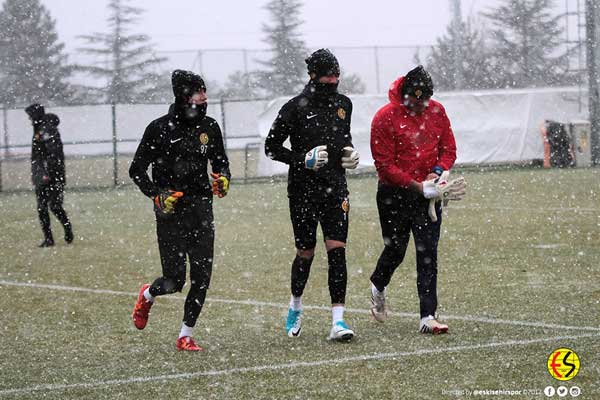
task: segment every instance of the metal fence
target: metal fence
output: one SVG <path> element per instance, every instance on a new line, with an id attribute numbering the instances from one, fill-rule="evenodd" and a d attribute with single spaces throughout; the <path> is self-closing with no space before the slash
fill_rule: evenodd
<path id="1" fill-rule="evenodd" d="M 400 75 L 413 67 L 417 58 L 424 62 L 431 50 L 432 46 L 340 46 L 330 48 L 336 55 L 340 62 L 341 68 L 344 73 L 358 75 L 365 84 L 367 94 L 386 93 L 390 83 Z M 265 69 L 259 62 L 270 59 L 270 51 L 262 49 L 230 49 L 195 49 L 157 52 L 159 56 L 164 56 L 168 59 L 161 67 L 168 70 L 178 67 L 185 67 L 199 72 L 208 79 L 221 85 L 225 83 L 230 75 L 237 71 L 246 72 Z"/>
<path id="2" fill-rule="evenodd" d="M 67 181 L 70 187 L 84 187 L 88 188 L 117 186 L 130 182 L 127 171 L 134 152 L 147 124 L 167 112 L 168 105 L 118 105 L 88 105 L 54 108 L 47 111 L 57 113 L 62 120 L 59 128 L 63 142 L 67 167 Z M 261 140 L 256 116 L 261 113 L 268 101 L 264 99 L 240 100 L 222 100 L 209 106 L 208 114 L 219 121 L 230 160 L 232 172 L 236 180 L 245 182 L 256 177 L 256 167 Z M 3 133 L 0 139 L 0 190 L 26 190 L 31 188 L 30 179 L 30 162 L 32 127 L 23 109 L 4 109 L 1 114 Z"/>

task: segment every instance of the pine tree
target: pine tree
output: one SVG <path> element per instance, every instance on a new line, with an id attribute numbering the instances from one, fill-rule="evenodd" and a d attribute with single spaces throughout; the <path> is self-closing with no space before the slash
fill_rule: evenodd
<path id="1" fill-rule="evenodd" d="M 553 15 L 553 0 L 504 0 L 498 8 L 482 14 L 492 23 L 491 42 L 494 52 L 494 73 L 499 87 L 526 87 L 551 85 L 560 83 L 566 78 L 565 73 L 567 66 L 567 52 L 560 52 L 560 46 L 563 41 L 561 37 L 563 30 L 559 22 L 561 16 Z"/>
<path id="2" fill-rule="evenodd" d="M 308 54 L 305 45 L 298 30 L 303 22 L 300 17 L 301 0 L 270 0 L 265 7 L 270 13 L 272 25 L 263 24 L 263 30 L 266 35 L 265 41 L 269 46 L 272 52 L 272 58 L 268 61 L 260 63 L 268 69 L 261 74 L 258 84 L 273 96 L 289 95 L 298 91 L 308 80 L 306 65 L 304 61 Z"/>
<path id="3" fill-rule="evenodd" d="M 348 95 L 353 94 L 364 94 L 366 91 L 366 87 L 365 83 L 361 80 L 360 76 L 356 74 L 350 74 L 342 72 L 340 78 L 338 89 L 340 93 Z"/>
<path id="4" fill-rule="evenodd" d="M 482 34 L 474 28 L 470 22 L 454 21 L 449 25 L 445 35 L 437 39 L 437 43 L 427 58 L 427 69 L 431 74 L 436 88 L 443 90 L 472 89 L 490 88 L 496 86 L 490 70 L 491 54 L 486 49 Z M 456 87 L 459 80 L 461 82 L 460 86 Z"/>
<path id="5" fill-rule="evenodd" d="M 232 99 L 252 99 L 265 97 L 269 95 L 264 89 L 261 89 L 261 80 L 264 79 L 264 73 L 260 72 L 244 72 L 239 69 L 228 76 L 227 80 L 224 85 L 223 89 L 217 93 L 217 97 Z"/>
<path id="6" fill-rule="evenodd" d="M 128 6 L 129 0 L 111 0 L 109 4 L 110 14 L 107 20 L 110 28 L 110 33 L 96 33 L 80 37 L 87 41 L 89 46 L 79 50 L 107 61 L 101 67 L 102 61 L 92 65 L 77 67 L 81 71 L 87 72 L 98 77 L 107 79 L 108 83 L 107 88 L 98 89 L 105 97 L 106 102 L 117 104 L 138 103 L 153 101 L 153 92 L 162 86 L 163 78 L 152 69 L 167 59 L 154 56 L 154 50 L 147 35 L 130 33 L 132 25 L 136 23 L 143 12 L 140 8 Z"/>
<path id="7" fill-rule="evenodd" d="M 64 44 L 59 42 L 55 27 L 55 22 L 46 8 L 37 0 L 6 0 L 0 13 L 0 82 L 0 102 L 10 107 L 27 105 L 32 103 L 57 104 L 68 102 L 71 94 L 71 90 L 67 81 L 72 71 L 67 62 L 67 56 L 64 52 Z"/>

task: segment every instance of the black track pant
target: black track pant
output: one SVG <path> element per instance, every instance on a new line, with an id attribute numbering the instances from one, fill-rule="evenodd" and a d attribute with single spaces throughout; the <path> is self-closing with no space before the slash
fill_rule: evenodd
<path id="1" fill-rule="evenodd" d="M 428 200 L 418 193 L 403 189 L 390 187 L 380 184 L 377 195 L 377 203 L 385 248 L 380 256 L 375 270 L 371 276 L 371 282 L 381 291 L 388 285 L 396 268 L 400 265 L 404 258 L 411 233 L 412 232 L 416 250 L 417 278 L 417 286 L 420 303 L 420 311 L 421 317 L 435 314 L 437 307 L 437 248 L 440 235 L 440 229 L 442 220 L 440 204 L 435 208 L 439 220 L 433 224 L 428 215 Z"/>
<path id="2" fill-rule="evenodd" d="M 53 240 L 48 209 L 53 213 L 63 226 L 64 228 L 69 229 L 70 227 L 70 222 L 66 213 L 63 207 L 64 194 L 63 185 L 46 185 L 42 186 L 36 186 L 37 208 L 39 218 L 43 233 L 45 238 Z"/>
<path id="3" fill-rule="evenodd" d="M 186 259 L 189 259 L 190 269 L 190 287 L 185 301 L 183 321 L 187 326 L 194 327 L 204 304 L 211 277 L 214 248 L 214 231 L 212 205 L 212 199 L 202 199 L 178 208 L 175 214 L 165 216 L 157 213 L 157 232 L 163 275 L 155 280 L 150 288 L 150 294 L 155 297 L 176 292 L 181 292 L 186 281 Z"/>

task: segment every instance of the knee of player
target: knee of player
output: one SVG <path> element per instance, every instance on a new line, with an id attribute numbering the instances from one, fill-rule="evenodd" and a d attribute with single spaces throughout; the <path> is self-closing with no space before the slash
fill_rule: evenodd
<path id="1" fill-rule="evenodd" d="M 314 257 L 314 253 L 315 249 L 313 248 L 309 249 L 297 249 L 297 251 L 296 253 L 298 257 L 305 259 L 311 259 Z"/>

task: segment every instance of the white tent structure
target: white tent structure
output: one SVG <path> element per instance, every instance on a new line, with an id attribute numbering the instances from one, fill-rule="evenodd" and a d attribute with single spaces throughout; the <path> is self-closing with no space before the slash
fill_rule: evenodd
<path id="1" fill-rule="evenodd" d="M 468 164 L 513 163 L 543 158 L 543 144 L 540 132 L 540 124 L 549 119 L 564 122 L 584 118 L 587 113 L 587 104 L 579 105 L 580 93 L 578 88 L 554 88 L 548 89 L 500 90 L 475 92 L 437 93 L 434 98 L 444 106 L 451 121 L 457 144 L 457 164 Z M 353 143 L 360 153 L 362 166 L 373 166 L 370 150 L 369 141 L 371 120 L 377 110 L 388 102 L 387 95 L 369 96 L 350 96 L 353 102 L 352 129 Z M 288 99 L 280 98 L 271 102 L 258 118 L 259 131 L 264 140 L 281 107 Z M 258 176 L 267 176 L 281 174 L 287 172 L 287 165 L 273 161 L 264 156 L 264 146 L 259 157 Z"/>

